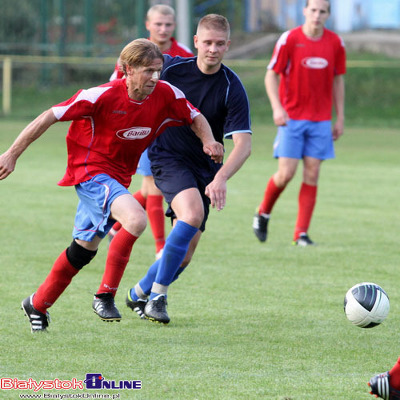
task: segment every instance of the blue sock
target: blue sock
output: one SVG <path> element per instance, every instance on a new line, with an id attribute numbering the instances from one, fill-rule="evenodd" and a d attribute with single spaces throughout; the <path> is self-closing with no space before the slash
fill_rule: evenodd
<path id="1" fill-rule="evenodd" d="M 156 260 L 150 267 L 147 272 L 145 276 L 139 281 L 139 284 L 141 288 L 145 294 L 150 294 L 152 286 L 153 283 L 156 277 L 157 272 L 160 260 Z M 137 301 L 138 297 L 135 291 L 135 288 L 131 288 L 131 296 L 132 300 Z"/>
<path id="2" fill-rule="evenodd" d="M 181 264 L 187 252 L 191 240 L 197 232 L 198 228 L 192 226 L 182 221 L 178 220 L 175 226 L 167 237 L 158 269 L 154 282 L 164 286 L 168 286 L 172 283 Z M 159 293 L 150 292 L 150 301 L 159 294 Z"/>
<path id="3" fill-rule="evenodd" d="M 134 286 L 133 288 L 130 289 L 130 296 L 132 300 L 133 301 L 137 301 L 139 298 L 136 293 L 135 290 Z"/>

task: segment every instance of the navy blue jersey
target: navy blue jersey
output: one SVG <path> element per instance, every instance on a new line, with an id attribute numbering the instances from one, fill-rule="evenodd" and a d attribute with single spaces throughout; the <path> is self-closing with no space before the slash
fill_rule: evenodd
<path id="1" fill-rule="evenodd" d="M 215 140 L 223 144 L 223 138 L 229 138 L 233 134 L 243 132 L 251 133 L 249 104 L 246 92 L 238 76 L 223 64 L 217 73 L 211 75 L 202 73 L 197 66 L 197 57 L 187 58 L 164 56 L 165 62 L 160 79 L 167 81 L 182 90 L 188 100 L 201 111 L 210 124 Z M 193 168 L 210 170 L 215 171 L 221 166 L 214 163 L 209 156 L 204 153 L 201 141 L 188 126 L 167 128 L 155 141 L 150 147 L 148 152 L 151 163 L 165 163 L 167 158 L 176 158 L 187 161 Z"/>

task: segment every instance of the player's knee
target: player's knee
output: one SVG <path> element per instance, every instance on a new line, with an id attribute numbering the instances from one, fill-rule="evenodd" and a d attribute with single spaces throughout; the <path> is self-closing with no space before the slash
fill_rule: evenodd
<path id="1" fill-rule="evenodd" d="M 283 171 L 280 171 L 280 172 L 276 174 L 275 179 L 276 185 L 279 187 L 285 187 L 293 178 L 295 174 L 295 171 L 287 170 Z"/>
<path id="2" fill-rule="evenodd" d="M 122 223 L 122 225 L 124 229 L 136 236 L 140 236 L 143 231 L 145 230 L 147 223 L 147 219 L 145 210 L 143 209 L 131 214 L 127 215 L 125 219 Z"/>
<path id="3" fill-rule="evenodd" d="M 315 186 L 318 184 L 319 172 L 319 170 L 313 169 L 315 170 L 308 169 L 310 170 L 304 171 L 303 178 L 304 182 L 310 185 Z"/>
<path id="4" fill-rule="evenodd" d="M 178 219 L 179 219 L 190 225 L 194 227 L 200 228 L 201 225 L 204 219 L 204 211 L 203 207 L 195 209 L 196 208 L 194 208 L 186 210 L 185 214 L 179 217 Z"/>
<path id="5" fill-rule="evenodd" d="M 74 239 L 66 251 L 66 254 L 69 261 L 73 267 L 79 270 L 89 263 L 95 256 L 97 252 L 97 250 L 94 251 L 86 249 L 82 246 L 78 244 Z"/>

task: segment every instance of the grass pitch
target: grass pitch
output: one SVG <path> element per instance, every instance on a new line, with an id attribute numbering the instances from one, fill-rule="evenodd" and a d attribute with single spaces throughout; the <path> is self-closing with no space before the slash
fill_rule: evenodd
<path id="1" fill-rule="evenodd" d="M 100 282 L 108 244 L 103 243 L 96 258 L 80 272 L 50 311 L 52 320 L 47 334 L 31 335 L 28 321 L 20 309 L 21 300 L 32 293 L 44 279 L 56 257 L 70 243 L 77 198 L 73 188 L 62 188 L 55 185 L 62 176 L 66 163 L 65 135 L 68 125 L 60 123 L 53 127 L 22 155 L 13 174 L 0 184 L 0 204 L 3 224 L 0 233 L 0 291 L 1 305 L 0 378 L 17 378 L 21 380 L 84 380 L 87 373 L 101 373 L 106 380 L 142 380 L 142 390 L 40 390 L 37 394 L 59 395 L 76 394 L 117 396 L 121 399 L 170 400 L 204 399 L 355 400 L 371 398 L 366 383 L 373 374 L 390 369 L 399 355 L 398 336 L 400 302 L 398 233 L 400 222 L 400 168 L 398 152 L 400 142 L 399 131 L 388 129 L 349 128 L 336 146 L 337 159 L 323 164 L 316 208 L 309 235 L 318 245 L 312 248 L 297 248 L 290 245 L 297 211 L 297 199 L 301 170 L 282 195 L 275 207 L 269 227 L 270 235 L 267 243 L 260 244 L 253 234 L 251 226 L 254 210 L 260 201 L 267 181 L 277 166 L 270 154 L 275 128 L 269 125 L 255 124 L 253 154 L 240 172 L 228 183 L 228 206 L 221 212 L 212 211 L 207 228 L 191 265 L 169 291 L 169 312 L 172 322 L 166 327 L 141 320 L 124 305 L 125 293 L 145 272 L 154 259 L 154 247 L 149 227 L 136 243 L 116 300 L 123 317 L 121 323 L 103 323 L 91 310 L 92 297 Z M 376 328 L 363 330 L 350 324 L 343 314 L 343 299 L 348 288 L 361 281 L 372 281 L 382 286 L 391 298 L 391 310 L 386 321 Z M 25 123 L 1 121 L 0 152 L 4 152 Z M 33 390 L 0 390 L 0 399 L 18 399 L 22 395 L 34 395 Z M 134 179 L 133 191 L 140 185 L 140 176 Z"/>

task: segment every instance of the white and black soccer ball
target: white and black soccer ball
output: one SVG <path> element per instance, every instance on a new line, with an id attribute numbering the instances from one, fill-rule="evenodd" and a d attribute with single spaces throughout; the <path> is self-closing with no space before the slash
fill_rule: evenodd
<path id="1" fill-rule="evenodd" d="M 362 328 L 372 328 L 382 323 L 388 315 L 390 308 L 390 304 L 388 296 L 384 290 L 377 284 L 368 282 L 364 282 L 355 285 L 348 290 L 345 296 L 344 303 L 344 311 L 348 320 L 355 325 Z"/>

